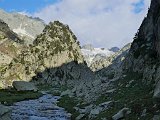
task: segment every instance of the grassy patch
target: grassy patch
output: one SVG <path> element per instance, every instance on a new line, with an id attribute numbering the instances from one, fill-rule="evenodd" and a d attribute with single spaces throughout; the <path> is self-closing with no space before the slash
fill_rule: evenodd
<path id="1" fill-rule="evenodd" d="M 43 91 L 50 90 L 54 87 L 48 84 L 44 84 L 46 85 L 39 85 L 37 86 L 38 90 Z"/>
<path id="2" fill-rule="evenodd" d="M 114 77 L 114 73 L 112 73 L 108 75 L 108 79 L 113 79 Z"/>
<path id="3" fill-rule="evenodd" d="M 40 91 L 49 91 L 47 92 L 55 96 L 60 96 L 62 92 L 68 89 L 69 88 L 65 85 L 62 86 L 58 85 L 54 86 L 47 84 L 45 85 L 41 85 L 37 86 Z"/>
<path id="4" fill-rule="evenodd" d="M 125 107 L 127 107 L 131 109 L 132 113 L 125 118 L 127 120 L 138 120 L 136 119 L 144 120 L 149 119 L 153 117 L 155 111 L 157 111 L 152 107 L 154 106 L 152 98 L 153 94 L 151 92 L 153 89 L 153 83 L 152 81 L 149 83 L 145 81 L 142 78 L 143 76 L 144 75 L 132 72 L 130 73 L 126 73 L 126 76 L 120 80 L 115 82 L 115 87 L 118 89 L 110 96 L 102 96 L 98 99 L 97 100 L 96 104 L 98 104 L 100 103 L 108 100 L 108 97 L 110 97 L 112 101 L 115 101 L 115 103 L 114 107 L 108 110 L 104 111 L 99 114 L 95 120 L 99 120 L 102 118 L 106 118 L 110 120 L 112 116 L 118 112 L 120 110 Z M 145 117 L 141 117 L 142 112 L 145 108 L 147 110 L 146 115 Z M 128 82 L 133 81 L 130 83 Z M 126 85 L 131 84 L 128 86 Z"/>
<path id="5" fill-rule="evenodd" d="M 59 91 L 51 91 L 51 94 L 55 96 L 60 96 L 61 94 L 61 92 Z"/>
<path id="6" fill-rule="evenodd" d="M 2 104 L 11 105 L 16 102 L 30 99 L 34 99 L 39 98 L 42 94 L 38 92 L 28 91 L 29 92 L 23 91 L 24 92 L 19 92 L 13 89 L 11 90 L 7 90 L 1 89 L 0 92 L 0 101 Z"/>
<path id="7" fill-rule="evenodd" d="M 66 109 L 66 111 L 72 114 L 72 115 L 71 119 L 74 120 L 75 120 L 75 118 L 79 115 L 79 111 L 78 113 L 74 108 L 78 103 L 78 100 L 74 98 L 72 98 L 68 96 L 62 96 L 62 97 L 59 101 L 57 105 Z"/>
<path id="8" fill-rule="evenodd" d="M 92 104 L 98 105 L 105 102 L 110 101 L 108 96 L 104 95 L 102 95 Z"/>
<path id="9" fill-rule="evenodd" d="M 47 84 L 43 85 L 39 85 L 37 86 L 39 90 L 44 91 L 49 90 L 47 91 L 58 90 L 62 92 L 68 89 L 69 88 L 65 85 L 52 85 Z"/>

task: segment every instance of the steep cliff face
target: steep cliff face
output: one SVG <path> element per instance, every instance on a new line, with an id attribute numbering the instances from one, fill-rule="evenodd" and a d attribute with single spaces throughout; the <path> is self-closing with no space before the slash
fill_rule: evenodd
<path id="1" fill-rule="evenodd" d="M 151 87 L 155 88 L 154 94 L 154 98 L 160 98 L 160 85 L 159 87 L 160 80 L 159 82 L 160 76 L 159 74 L 160 72 L 159 60 L 160 56 L 160 1 L 158 0 L 152 0 L 151 3 L 151 5 L 146 18 L 144 20 L 137 33 L 131 46 L 131 48 L 128 55 L 127 56 L 123 65 L 123 68 L 125 72 L 137 72 L 138 74 L 142 74 L 143 83 L 150 84 Z"/>
<path id="2" fill-rule="evenodd" d="M 19 39 L 17 34 L 16 34 L 12 31 L 10 29 L 6 23 L 4 23 L 1 19 L 0 21 L 0 66 L 2 69 L 2 66 L 9 64 L 13 58 L 14 58 L 20 53 L 21 49 L 21 43 L 23 43 L 23 41 Z"/>
<path id="3" fill-rule="evenodd" d="M 21 50 L 25 47 L 22 45 L 23 41 L 17 36 L 19 35 L 16 34 L 11 30 L 10 29 L 6 23 L 1 20 L 0 21 L 0 75 L 1 77 L 3 73 L 4 74 L 6 70 L 8 65 L 10 64 L 12 60 L 18 56 L 21 52 Z M 4 86 L 2 85 L 2 81 L 0 81 L 0 87 Z"/>
<path id="4" fill-rule="evenodd" d="M 156 64 L 158 61 L 160 53 L 159 47 L 160 45 L 160 38 L 159 34 L 160 34 L 159 28 L 160 24 L 160 1 L 158 0 L 152 0 L 151 3 L 151 5 L 146 18 L 144 20 L 137 33 L 136 34 L 133 42 L 127 59 L 126 58 L 125 67 L 126 67 L 125 69 L 142 72 L 143 72 L 145 68 L 144 64 L 145 65 L 152 63 Z"/>
<path id="5" fill-rule="evenodd" d="M 21 54 L 11 62 L 6 71 L 1 77 L 2 80 L 3 78 L 6 82 L 5 85 L 9 85 L 11 84 L 13 80 L 31 80 L 34 75 L 37 78 L 41 78 L 44 80 L 53 81 L 50 79 L 59 79 L 60 76 L 62 80 L 66 78 L 63 77 L 69 76 L 72 78 L 76 79 L 77 78 L 78 79 L 80 75 L 78 71 L 76 71 L 76 68 L 71 67 L 74 66 L 82 64 L 85 66 L 85 63 L 82 55 L 80 49 L 79 42 L 78 42 L 76 37 L 72 32 L 67 25 L 63 25 L 63 24 L 57 21 L 55 21 L 46 26 L 42 34 L 39 35 L 36 39 L 33 44 L 28 47 L 28 49 L 23 50 Z M 64 71 L 68 68 L 69 70 L 70 75 L 68 75 L 64 76 L 65 72 Z M 59 69 L 57 68 L 64 66 L 65 66 L 64 69 Z M 52 72 L 52 77 L 51 75 L 48 79 L 48 75 Z M 68 67 L 66 67 L 67 65 L 68 63 Z M 58 74 L 54 76 L 54 74 Z M 43 71 L 43 76 L 42 74 Z"/>

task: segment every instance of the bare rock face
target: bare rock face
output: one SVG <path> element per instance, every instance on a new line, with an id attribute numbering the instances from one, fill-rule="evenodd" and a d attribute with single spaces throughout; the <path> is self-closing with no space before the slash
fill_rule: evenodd
<path id="1" fill-rule="evenodd" d="M 24 44 L 23 46 L 23 42 L 18 36 L 18 35 L 13 32 L 6 23 L 1 20 L 0 21 L 0 76 L 6 72 L 8 66 L 14 58 L 15 59 L 21 52 L 21 50 L 25 48 Z M 0 79 L 0 88 L 3 87 L 3 80 Z"/>
<path id="2" fill-rule="evenodd" d="M 160 42 L 158 26 L 160 25 L 159 18 L 160 17 L 159 13 L 160 5 L 159 0 L 152 0 L 151 3 L 151 5 L 146 18 L 144 18 L 144 20 L 135 36 L 133 43 L 132 43 L 130 51 L 128 56 L 124 65 L 125 66 L 124 69 L 136 71 L 143 72 L 147 63 L 152 63 L 156 64 L 158 62 L 159 56 L 159 40 Z"/>
<path id="3" fill-rule="evenodd" d="M 5 73 L 7 67 L 11 62 L 12 60 L 18 56 L 21 52 L 22 48 L 24 48 L 22 44 L 23 42 L 18 36 L 17 34 L 16 34 L 11 30 L 10 29 L 6 23 L 1 20 L 0 21 L 0 76 Z M 0 87 L 4 86 L 2 85 L 2 81 L 0 79 Z"/>
<path id="4" fill-rule="evenodd" d="M 160 77 L 158 73 L 160 72 L 159 70 L 160 46 L 160 38 L 159 34 L 160 34 L 159 28 L 160 24 L 160 13 L 159 15 L 160 7 L 160 1 L 158 0 L 152 0 L 151 3 L 151 5 L 146 18 L 144 18 L 144 20 L 137 33 L 131 46 L 131 48 L 128 55 L 127 56 L 123 65 L 123 67 L 124 71 L 129 72 L 136 72 L 143 75 L 144 83 L 150 84 L 150 86 L 156 88 L 155 90 L 154 97 L 156 96 L 158 98 L 160 97 L 158 92 L 160 88 L 159 87 L 159 79 Z"/>

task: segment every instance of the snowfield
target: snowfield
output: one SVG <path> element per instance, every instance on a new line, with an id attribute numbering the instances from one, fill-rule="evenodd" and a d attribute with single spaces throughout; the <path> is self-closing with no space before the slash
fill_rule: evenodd
<path id="1" fill-rule="evenodd" d="M 86 61 L 88 66 L 90 66 L 94 59 L 97 59 L 95 58 L 99 59 L 103 57 L 107 57 L 113 54 L 114 52 L 107 50 L 109 49 L 99 48 L 93 48 L 95 49 L 90 50 L 92 49 L 81 49 L 83 55 Z"/>

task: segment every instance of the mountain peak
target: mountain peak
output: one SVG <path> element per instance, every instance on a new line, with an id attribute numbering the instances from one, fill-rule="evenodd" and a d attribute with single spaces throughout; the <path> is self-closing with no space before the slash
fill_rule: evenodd
<path id="1" fill-rule="evenodd" d="M 70 58 L 74 58 L 74 60 L 80 62 L 80 63 L 84 61 L 80 50 L 79 41 L 78 43 L 77 38 L 69 28 L 68 25 L 65 25 L 58 21 L 54 21 L 56 22 L 52 22 L 47 25 L 43 31 L 43 33 L 39 35 L 35 41 L 34 40 L 34 45 L 37 46 L 44 46 L 48 48 L 53 54 L 58 54 L 63 52 L 67 50 L 69 53 L 72 52 L 72 54 L 70 54 Z"/>
<path id="2" fill-rule="evenodd" d="M 114 52 L 118 52 L 120 49 L 117 47 L 113 47 L 109 49 L 110 51 Z"/>
<path id="3" fill-rule="evenodd" d="M 23 67 L 21 69 L 20 71 L 13 72 L 15 71 L 10 70 L 10 74 L 18 74 L 19 78 L 15 78 L 17 79 L 21 78 L 22 79 L 27 79 L 25 80 L 31 79 L 36 72 L 40 72 L 43 71 L 48 68 L 54 68 L 59 67 L 65 64 L 71 63 L 72 62 L 78 64 L 84 64 L 85 62 L 80 49 L 79 42 L 78 42 L 76 37 L 73 33 L 69 28 L 68 26 L 62 24 L 62 23 L 55 21 L 57 22 L 52 22 L 48 25 L 45 28 L 41 34 L 37 36 L 37 37 L 31 46 L 27 49 L 23 50 L 23 51 L 17 58 L 12 61 L 11 65 L 13 69 L 17 67 L 16 65 L 18 64 Z M 30 66 L 27 65 L 30 64 Z M 28 66 L 27 67 L 27 68 L 24 67 Z"/>

